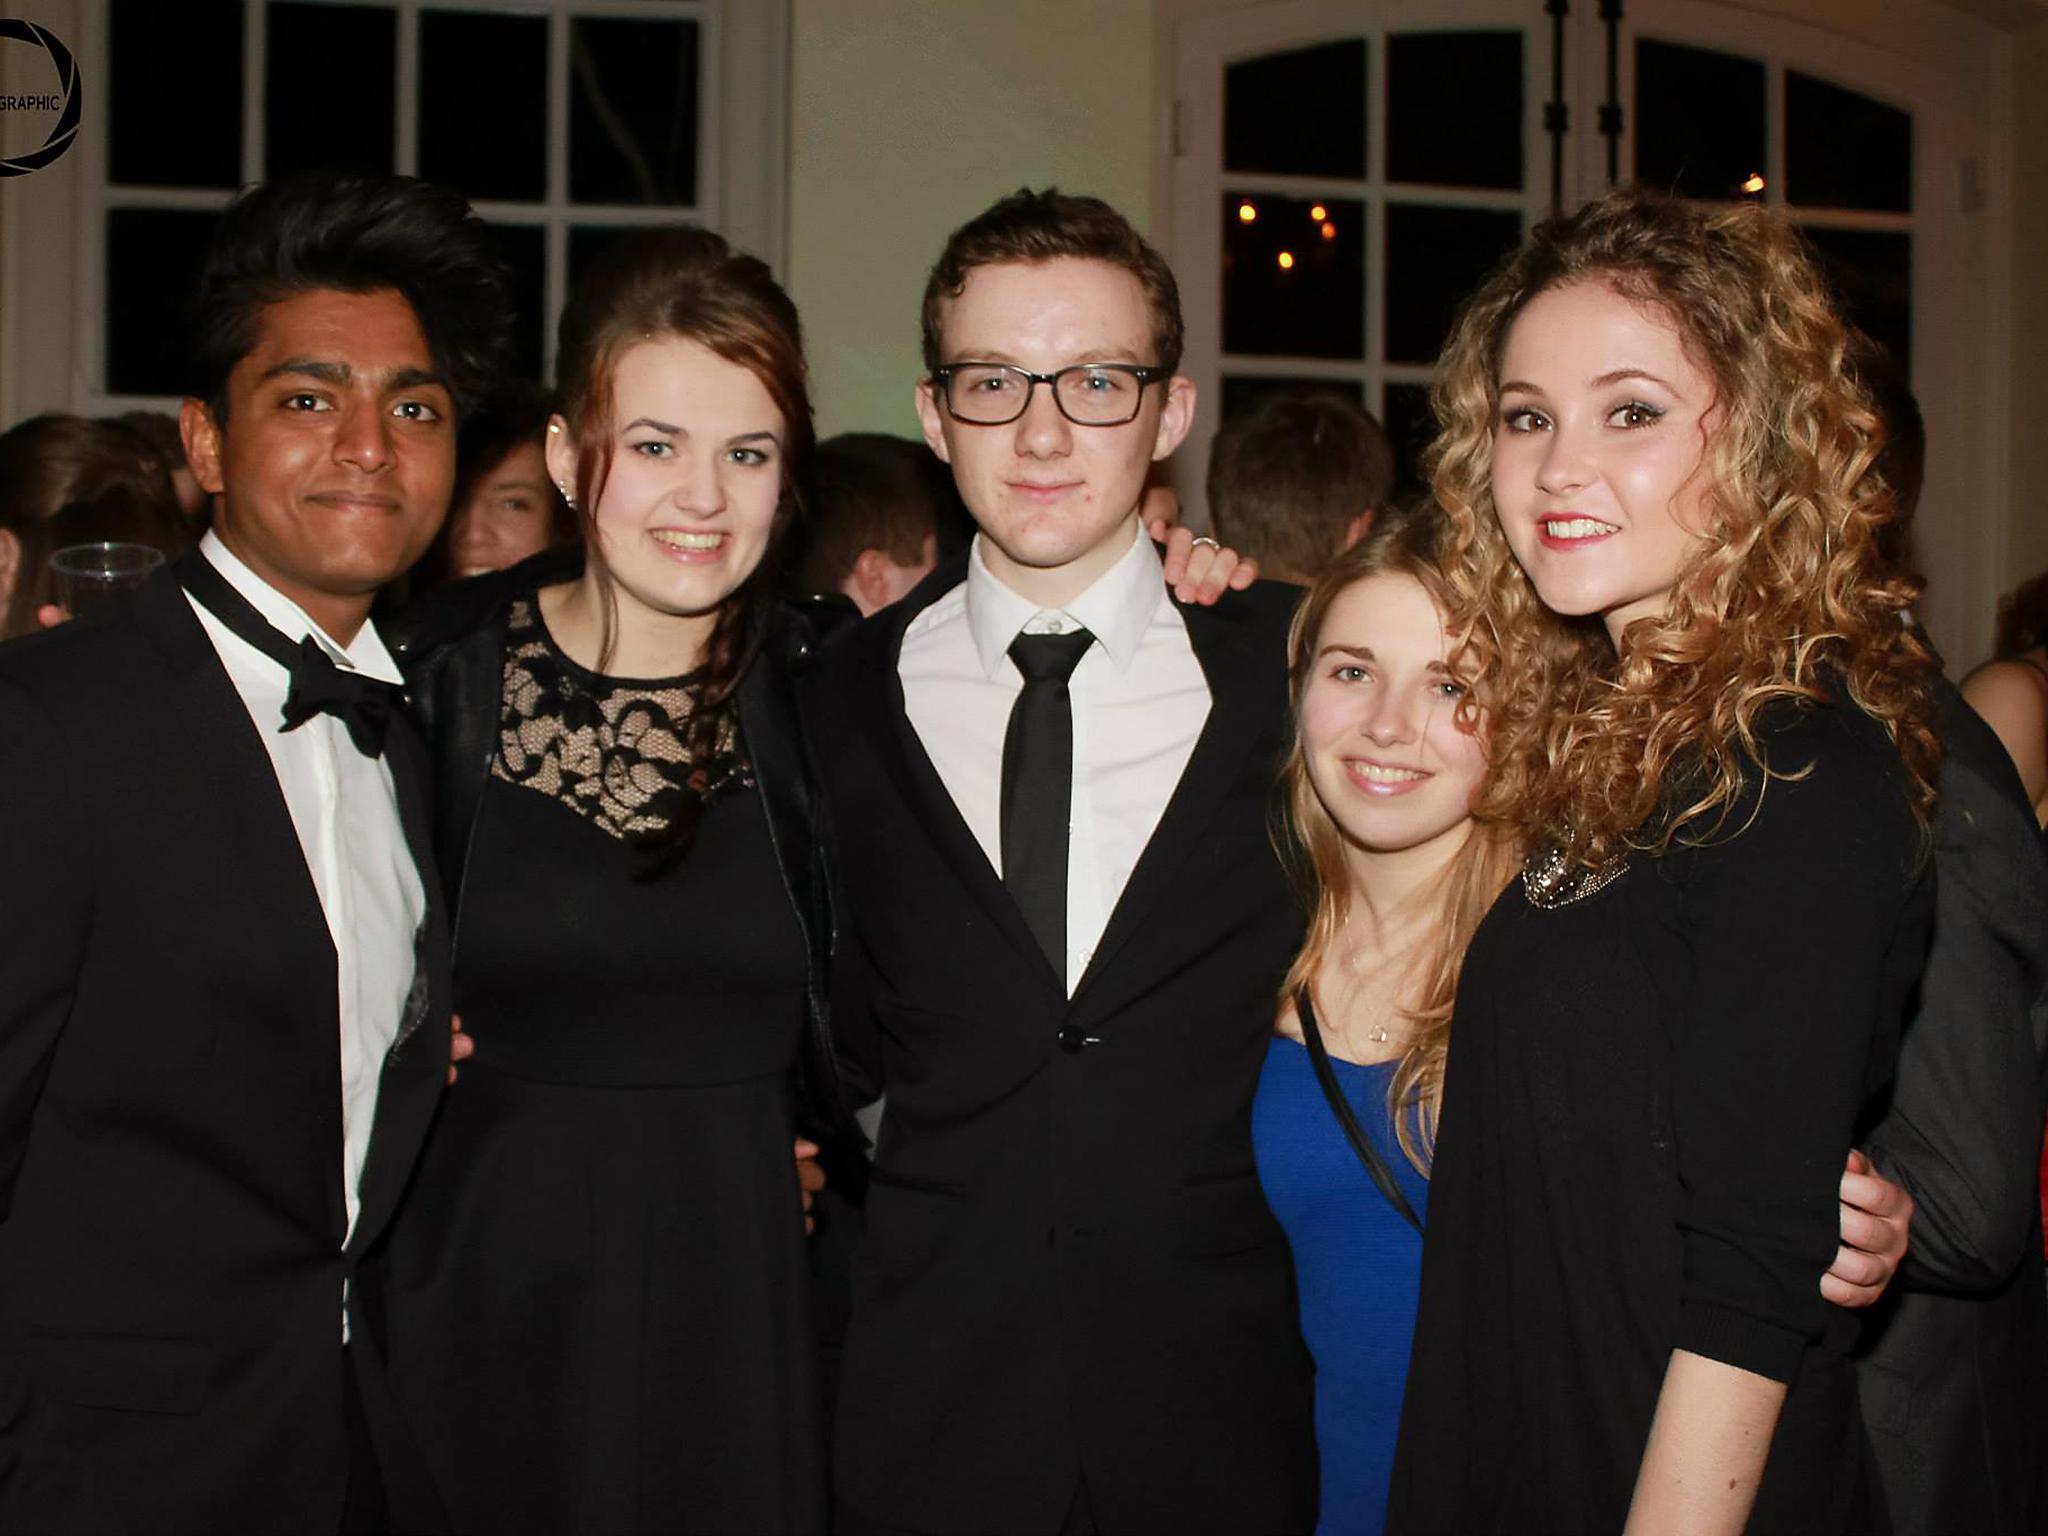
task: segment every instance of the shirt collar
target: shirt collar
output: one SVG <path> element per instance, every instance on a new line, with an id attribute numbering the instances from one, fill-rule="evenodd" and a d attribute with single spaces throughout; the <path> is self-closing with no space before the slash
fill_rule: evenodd
<path id="1" fill-rule="evenodd" d="M 295 644 L 310 635 L 337 664 L 382 682 L 403 686 L 403 677 L 372 623 L 366 620 L 349 646 L 342 646 L 323 631 L 300 606 L 268 584 L 235 555 L 213 530 L 209 530 L 200 541 L 199 551 L 261 616 Z"/>
<path id="2" fill-rule="evenodd" d="M 968 565 L 965 599 L 967 621 L 982 669 L 991 680 L 998 676 L 1009 647 L 1016 636 L 1041 615 L 1056 615 L 1091 632 L 1120 673 L 1130 668 L 1145 632 L 1166 596 L 1161 563 L 1157 551 L 1141 530 L 1133 529 L 1131 548 L 1083 592 L 1059 609 L 1042 609 L 1009 587 L 985 565 L 983 535 L 975 536 Z"/>

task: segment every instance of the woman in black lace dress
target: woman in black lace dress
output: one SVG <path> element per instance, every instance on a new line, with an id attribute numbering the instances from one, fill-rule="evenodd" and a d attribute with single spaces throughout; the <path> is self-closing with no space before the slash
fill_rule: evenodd
<path id="1" fill-rule="evenodd" d="M 375 1280 L 387 1328 L 395 1389 L 426 1466 L 390 1470 L 401 1517 L 467 1532 L 814 1532 L 825 1527 L 824 1482 L 793 1131 L 845 1135 L 821 997 L 831 918 L 788 677 L 810 640 L 803 615 L 769 597 L 770 554 L 789 522 L 812 429 L 795 311 L 763 265 L 702 230 L 672 229 L 631 238 L 586 276 L 562 321 L 561 412 L 550 425 L 549 469 L 581 516 L 586 544 L 444 592 L 411 617 L 403 646 L 415 704 L 437 756 L 440 867 L 456 912 L 456 1001 L 476 1050 L 448 1098 Z"/>
<path id="2" fill-rule="evenodd" d="M 1451 1031 L 1415 1337 L 1387 1527 L 1389 1533 L 1843 1533 L 1885 1528 L 1846 1346 L 1854 1324 L 1822 1277 L 1835 1256 L 1842 1158 L 1883 1098 L 1932 918 L 1927 822 L 1937 757 L 1927 685 L 1933 662 L 1901 619 L 1914 585 L 1886 567 L 1874 543 L 1893 498 L 1870 469 L 1882 438 L 1867 394 L 1844 370 L 1845 335 L 1819 274 L 1784 221 L 1759 207 L 1715 208 L 1620 192 L 1549 224 L 1472 300 L 1454 330 L 1438 387 L 1434 490 L 1453 523 L 1453 620 L 1499 709 L 1480 813 L 1548 849 L 1496 903 L 1469 946 Z"/>

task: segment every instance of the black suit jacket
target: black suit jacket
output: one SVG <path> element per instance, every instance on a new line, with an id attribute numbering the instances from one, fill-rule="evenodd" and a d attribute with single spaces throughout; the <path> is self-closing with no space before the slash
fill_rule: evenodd
<path id="1" fill-rule="evenodd" d="M 1860 1394 L 1898 1536 L 2020 1536 L 2048 1529 L 2048 1333 L 2037 1185 L 2048 1025 L 2048 868 L 2027 798 L 2003 746 L 1946 681 L 1938 683 L 1945 751 L 1935 834 L 1938 908 L 1917 1008 L 1905 1031 L 1890 1111 L 1865 1140 L 1880 1170 L 1912 1191 L 1916 1205 L 1910 1250 L 1898 1284 L 1867 1319 L 1858 1363 Z"/>
<path id="2" fill-rule="evenodd" d="M 424 837 L 422 750 L 401 724 L 392 730 L 390 764 L 429 905 L 408 1012 L 384 1067 L 356 1229 L 346 1247 L 336 962 L 321 906 L 267 752 L 241 700 L 170 572 L 106 614 L 0 649 L 0 1353 L 0 1528 L 9 1531 L 333 1531 L 339 1519 L 348 1464 L 342 1373 L 354 1359 L 374 1421 L 383 1400 L 374 1320 L 352 1308 L 354 1348 L 340 1347 L 342 1287 L 392 1215 L 444 1081 L 447 1046 L 446 942 Z M 386 1452 L 395 1478 L 407 1476 L 402 1447 Z"/>
<path id="3" fill-rule="evenodd" d="M 1302 935 L 1301 907 L 1284 885 L 1266 823 L 1285 731 L 1284 632 L 1297 592 L 1268 585 L 1183 616 L 1213 697 L 1205 729 L 1071 999 L 949 797 L 904 712 L 896 665 L 906 625 L 964 574 L 957 559 L 905 601 L 830 646 L 802 696 L 841 858 L 849 925 L 836 960 L 841 1046 L 888 1099 L 856 1267 L 836 1429 L 837 1496 L 868 1519 L 919 1531 L 1050 1532 L 1058 1528 L 1082 1476 L 1102 1530 L 1281 1532 L 1311 1527 L 1316 1502 L 1310 1364 L 1297 1331 L 1290 1253 L 1255 1180 L 1249 1113 L 1282 975 Z"/>

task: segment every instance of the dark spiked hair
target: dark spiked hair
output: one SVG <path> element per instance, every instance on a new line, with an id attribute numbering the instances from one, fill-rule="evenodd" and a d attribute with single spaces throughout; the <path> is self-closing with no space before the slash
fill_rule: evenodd
<path id="1" fill-rule="evenodd" d="M 505 275 L 491 248 L 487 228 L 458 193 L 408 177 L 318 171 L 259 185 L 239 196 L 223 214 L 200 272 L 190 311 L 192 390 L 219 422 L 226 419 L 227 380 L 234 366 L 254 348 L 263 309 L 295 294 L 328 289 L 353 294 L 395 290 L 410 304 L 459 417 L 488 393 L 504 372 L 511 312 Z"/>

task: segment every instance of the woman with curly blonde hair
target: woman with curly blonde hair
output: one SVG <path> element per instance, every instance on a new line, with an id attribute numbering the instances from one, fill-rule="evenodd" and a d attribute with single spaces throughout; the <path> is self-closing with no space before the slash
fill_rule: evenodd
<path id="1" fill-rule="evenodd" d="M 1892 496 L 1870 469 L 1882 436 L 1867 396 L 1844 366 L 1845 331 L 1798 236 L 1776 215 L 1617 192 L 1546 226 L 1467 304 L 1442 360 L 1432 483 L 1451 523 L 1449 633 L 1494 710 L 1491 773 L 1477 809 L 1542 851 L 1486 917 L 1465 960 L 1446 1074 L 1416 1336 L 1387 1528 L 1391 1531 L 1853 1532 L 1883 1522 L 1829 1270 L 1843 1155 L 1886 1085 L 1932 917 L 1925 837 L 1939 747 L 1929 726 L 1931 660 L 1901 621 L 1913 588 L 1876 551 Z"/>

